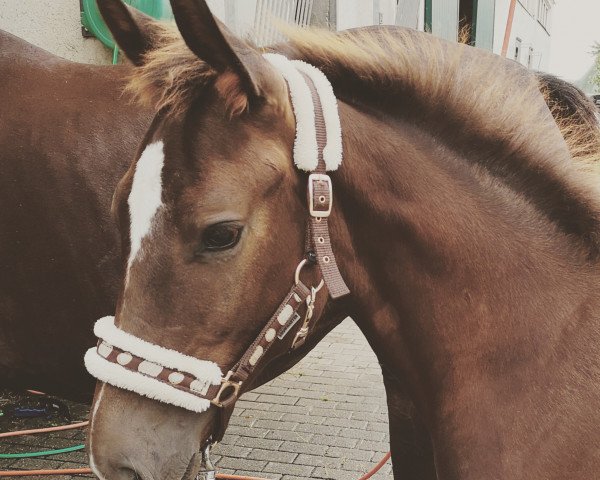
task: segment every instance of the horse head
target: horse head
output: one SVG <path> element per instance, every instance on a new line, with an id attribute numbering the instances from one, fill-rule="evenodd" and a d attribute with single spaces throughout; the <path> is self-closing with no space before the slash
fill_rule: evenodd
<path id="1" fill-rule="evenodd" d="M 195 478 L 206 443 L 222 435 L 236 398 L 272 368 L 280 370 L 307 350 L 291 349 L 293 342 L 302 343 L 306 338 L 297 334 L 305 319 L 318 319 L 327 303 L 325 290 L 318 295 L 321 278 L 312 258 L 304 258 L 307 221 L 306 178 L 295 169 L 292 155 L 297 125 L 284 78 L 257 49 L 232 35 L 211 13 L 205 2 L 183 0 L 171 1 L 177 25 L 186 43 L 168 43 L 178 33 L 156 24 L 141 22 L 118 0 L 99 1 L 104 18 L 126 55 L 138 66 L 133 81 L 159 111 L 143 142 L 136 158 L 116 189 L 112 209 L 122 238 L 123 282 L 115 317 L 100 320 L 95 329 L 101 343 L 86 356 L 87 368 L 100 380 L 93 405 L 88 445 L 91 465 L 101 478 Z"/>

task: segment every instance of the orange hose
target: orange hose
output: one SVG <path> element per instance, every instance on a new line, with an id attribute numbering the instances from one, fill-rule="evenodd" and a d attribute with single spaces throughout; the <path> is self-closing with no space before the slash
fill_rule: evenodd
<path id="1" fill-rule="evenodd" d="M 91 469 L 87 468 L 82 468 L 78 469 L 68 469 L 46 470 L 11 471 L 0 471 L 0 477 L 21 476 L 33 476 L 40 475 L 38 476 L 51 475 L 68 475 L 89 474 L 93 473 Z M 222 480 L 269 480 L 257 477 L 250 477 L 225 474 L 217 474 L 215 478 Z"/>
<path id="2" fill-rule="evenodd" d="M 89 421 L 82 422 L 60 426 L 44 428 L 18 431 L 10 432 L 0 433 L 0 438 L 12 437 L 33 434 L 60 431 L 74 429 L 84 427 L 88 425 Z"/>
<path id="3" fill-rule="evenodd" d="M 26 390 L 26 392 L 36 395 L 46 396 L 46 394 L 45 393 L 40 391 L 34 390 L 28 389 L 30 390 Z"/>
<path id="4" fill-rule="evenodd" d="M 234 475 L 226 474 L 220 474 L 216 473 L 216 478 L 222 480 L 269 480 L 259 477 L 250 477 Z"/>
<path id="5" fill-rule="evenodd" d="M 91 469 L 87 468 L 81 468 L 77 469 L 69 469 L 47 470 L 38 470 L 16 471 L 0 471 L 0 477 L 23 476 L 48 475 L 69 475 L 88 474 L 92 473 Z"/>

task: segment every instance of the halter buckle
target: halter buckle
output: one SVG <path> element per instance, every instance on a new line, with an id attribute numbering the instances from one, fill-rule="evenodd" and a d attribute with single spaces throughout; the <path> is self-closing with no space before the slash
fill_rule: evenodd
<path id="1" fill-rule="evenodd" d="M 325 174 L 319 174 L 313 173 L 309 175 L 308 182 L 309 212 L 312 217 L 321 218 L 330 216 L 332 210 L 333 196 L 332 182 L 329 176 Z M 316 199 L 315 183 L 325 183 L 327 188 L 327 197 L 322 192 Z"/>
<path id="2" fill-rule="evenodd" d="M 233 371 L 231 369 L 227 374 L 221 381 L 221 386 L 215 397 L 211 402 L 214 405 L 220 408 L 224 407 L 224 403 L 232 398 L 238 398 L 242 382 L 229 381 L 232 375 L 233 375 Z M 221 397 L 230 387 L 234 390 L 226 398 L 224 401 L 221 401 Z"/>

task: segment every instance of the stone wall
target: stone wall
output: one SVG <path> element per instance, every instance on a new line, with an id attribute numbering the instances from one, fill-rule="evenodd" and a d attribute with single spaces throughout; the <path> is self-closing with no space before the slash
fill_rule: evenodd
<path id="1" fill-rule="evenodd" d="M 84 38 L 81 33 L 80 6 L 78 0 L 0 0 L 0 28 L 24 39 L 50 52 L 70 60 L 87 63 L 102 64 L 112 63 L 112 53 L 95 38 Z"/>

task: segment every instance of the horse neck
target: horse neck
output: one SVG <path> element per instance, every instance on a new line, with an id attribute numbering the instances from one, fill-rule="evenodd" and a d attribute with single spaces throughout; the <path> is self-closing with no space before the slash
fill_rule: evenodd
<path id="1" fill-rule="evenodd" d="M 479 464 L 487 458 L 498 469 L 499 448 L 493 435 L 508 428 L 505 438 L 508 443 L 543 435 L 548 421 L 540 419 L 552 404 L 567 415 L 583 415 L 583 411 L 575 411 L 567 393 L 571 387 L 590 392 L 582 376 L 574 373 L 573 361 L 566 358 L 569 351 L 578 351 L 581 359 L 599 358 L 597 319 L 593 312 L 598 303 L 594 290 L 598 279 L 593 266 L 576 245 L 533 207 L 500 183 L 495 183 L 426 131 L 407 122 L 382 118 L 343 105 L 345 163 L 334 179 L 336 211 L 331 223 L 335 254 L 355 299 L 354 311 L 350 313 L 365 334 L 381 363 L 403 382 L 436 439 L 457 435 L 474 447 L 463 459 Z M 568 390 L 552 389 L 557 383 Z M 526 452 L 524 448 L 506 451 Z"/>

